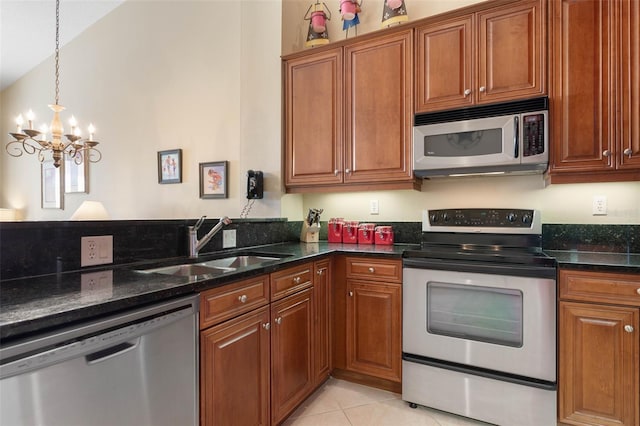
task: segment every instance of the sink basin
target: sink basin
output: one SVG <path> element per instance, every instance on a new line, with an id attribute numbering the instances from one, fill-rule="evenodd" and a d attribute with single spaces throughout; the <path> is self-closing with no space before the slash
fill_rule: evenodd
<path id="1" fill-rule="evenodd" d="M 167 275 L 191 277 L 211 277 L 224 274 L 224 273 L 233 271 L 237 268 L 211 265 L 211 266 L 200 264 L 184 264 L 178 265 L 141 270 L 140 272 L 149 273 L 157 273 Z"/>
<path id="2" fill-rule="evenodd" d="M 276 257 L 256 255 L 240 255 L 238 256 L 232 256 L 200 263 L 198 265 L 209 267 L 224 268 L 231 268 L 235 269 L 255 265 L 262 264 L 275 261 L 280 260 L 280 257 Z"/>

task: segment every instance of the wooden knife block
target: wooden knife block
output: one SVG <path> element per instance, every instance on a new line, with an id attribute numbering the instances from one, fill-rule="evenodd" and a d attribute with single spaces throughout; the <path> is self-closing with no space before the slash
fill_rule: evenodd
<path id="1" fill-rule="evenodd" d="M 317 243 L 319 240 L 319 236 L 320 226 L 317 224 L 310 225 L 305 221 L 303 221 L 303 225 L 301 230 L 300 239 L 301 242 L 310 243 Z"/>

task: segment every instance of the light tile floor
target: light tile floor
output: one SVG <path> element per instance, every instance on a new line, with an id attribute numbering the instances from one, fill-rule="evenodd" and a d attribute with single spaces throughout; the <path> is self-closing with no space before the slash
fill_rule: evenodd
<path id="1" fill-rule="evenodd" d="M 407 403 L 401 400 L 401 395 L 341 380 L 330 378 L 327 382 L 305 401 L 285 422 L 283 426 L 419 426 L 486 426 L 487 424 L 466 418 L 419 406 L 415 409 L 410 408 Z"/>

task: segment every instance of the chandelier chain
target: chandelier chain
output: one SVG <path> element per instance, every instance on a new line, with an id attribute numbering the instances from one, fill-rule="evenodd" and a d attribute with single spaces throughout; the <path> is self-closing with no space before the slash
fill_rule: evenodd
<path id="1" fill-rule="evenodd" d="M 60 1 L 56 0 L 56 37 L 55 60 L 55 104 L 59 106 L 59 9 Z"/>

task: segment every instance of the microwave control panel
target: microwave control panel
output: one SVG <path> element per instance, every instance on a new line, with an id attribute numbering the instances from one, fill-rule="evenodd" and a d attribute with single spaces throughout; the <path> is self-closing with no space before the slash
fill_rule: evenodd
<path id="1" fill-rule="evenodd" d="M 522 119 L 523 123 L 523 139 L 522 143 L 523 149 L 523 156 L 525 157 L 542 154 L 545 152 L 545 118 L 544 114 L 532 114 L 528 115 L 524 114 Z"/>

